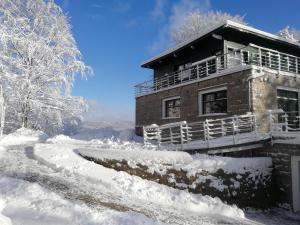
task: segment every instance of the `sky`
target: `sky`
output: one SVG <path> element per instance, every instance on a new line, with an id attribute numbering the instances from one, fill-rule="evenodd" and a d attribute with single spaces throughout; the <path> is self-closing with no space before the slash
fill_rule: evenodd
<path id="1" fill-rule="evenodd" d="M 53 0 L 60 6 L 70 19 L 73 34 L 86 64 L 92 67 L 94 71 L 94 75 L 85 80 L 78 78 L 75 83 L 73 94 L 85 97 L 90 104 L 90 112 L 85 119 L 94 121 L 109 120 L 115 120 L 134 121 L 135 108 L 134 85 L 150 79 L 153 72 L 149 69 L 144 69 L 139 66 L 142 62 L 154 56 L 172 45 L 170 34 L 172 29 L 180 26 L 185 15 L 196 9 L 205 12 L 210 10 L 226 12 L 234 15 L 238 14 L 244 16 L 245 21 L 252 26 L 272 33 L 276 33 L 286 26 L 300 30 L 300 0 L 188 0 Z"/>

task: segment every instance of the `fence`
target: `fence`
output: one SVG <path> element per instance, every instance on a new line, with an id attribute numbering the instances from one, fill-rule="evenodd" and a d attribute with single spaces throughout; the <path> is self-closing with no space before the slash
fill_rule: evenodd
<path id="1" fill-rule="evenodd" d="M 282 133 L 298 132 L 300 131 L 300 127 L 299 112 L 294 111 L 290 112 L 285 112 L 282 110 L 273 110 L 268 113 L 269 117 L 269 124 L 271 133 L 277 132 Z"/>
<path id="2" fill-rule="evenodd" d="M 251 53 L 238 49 L 231 53 L 210 57 L 191 64 L 190 67 L 164 75 L 137 85 L 135 87 L 135 96 L 140 96 L 151 93 L 177 85 L 192 81 L 201 79 L 221 72 L 227 69 L 239 67 L 242 65 L 253 65 L 268 68 L 274 70 L 287 72 L 296 74 L 300 74 L 300 58 L 295 56 L 283 53 L 251 44 L 249 46 L 255 51 Z"/>
<path id="3" fill-rule="evenodd" d="M 236 116 L 219 119 L 208 119 L 204 121 L 200 122 L 188 123 L 184 121 L 180 122 L 167 124 L 160 126 L 155 124 L 148 126 L 143 127 L 144 135 L 144 139 L 145 143 L 155 143 L 159 146 L 162 144 L 181 144 L 181 148 L 183 149 L 183 145 L 198 140 L 205 141 L 209 149 L 211 142 L 214 139 L 227 136 L 232 136 L 233 144 L 236 144 L 236 140 L 238 135 L 244 133 L 257 132 L 256 116 L 251 114 L 246 115 Z"/>

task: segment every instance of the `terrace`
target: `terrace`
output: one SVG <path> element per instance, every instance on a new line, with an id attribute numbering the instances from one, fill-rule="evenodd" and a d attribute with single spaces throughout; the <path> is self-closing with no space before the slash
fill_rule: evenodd
<path id="1" fill-rule="evenodd" d="M 135 85 L 135 96 L 137 97 L 158 92 L 179 86 L 227 74 L 256 66 L 269 69 L 280 72 L 289 73 L 293 75 L 300 74 L 300 58 L 296 56 L 291 55 L 274 50 L 261 47 L 256 45 L 250 44 L 249 46 L 253 51 L 250 52 L 245 50 L 247 48 L 237 49 L 232 49 L 228 48 L 228 53 L 223 55 L 216 55 L 191 64 L 191 66 L 185 69 L 176 71 L 154 79 Z"/>

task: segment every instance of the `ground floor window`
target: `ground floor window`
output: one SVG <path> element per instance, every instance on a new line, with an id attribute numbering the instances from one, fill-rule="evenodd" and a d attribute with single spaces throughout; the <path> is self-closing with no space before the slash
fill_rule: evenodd
<path id="1" fill-rule="evenodd" d="M 168 98 L 163 100 L 163 118 L 179 118 L 180 116 L 180 108 L 181 102 L 180 97 L 174 97 L 172 98 Z"/>
<path id="2" fill-rule="evenodd" d="M 200 114 L 212 114 L 223 113 L 227 113 L 227 90 L 225 89 L 220 89 L 218 90 L 206 92 L 200 92 L 199 95 L 199 103 L 200 111 L 199 109 Z"/>

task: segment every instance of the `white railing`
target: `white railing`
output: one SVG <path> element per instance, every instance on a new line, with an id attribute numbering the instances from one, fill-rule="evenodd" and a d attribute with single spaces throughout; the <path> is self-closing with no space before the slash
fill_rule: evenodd
<path id="1" fill-rule="evenodd" d="M 251 44 L 249 45 L 254 51 L 252 54 L 240 49 L 234 50 L 240 54 L 228 54 L 210 57 L 194 63 L 188 68 L 165 75 L 142 83 L 135 86 L 135 95 L 136 97 L 151 93 L 188 82 L 201 79 L 221 72 L 227 69 L 238 67 L 242 65 L 254 65 L 267 68 L 274 70 L 287 72 L 296 74 L 300 74 L 300 58 L 295 56 L 283 53 Z"/>
<path id="2" fill-rule="evenodd" d="M 300 132 L 300 127 L 299 112 L 285 112 L 282 110 L 273 110 L 268 113 L 269 119 L 269 128 L 271 133 L 275 133 L 277 132 L 281 133 L 296 132 Z"/>
<path id="3" fill-rule="evenodd" d="M 258 131 L 257 130 L 256 116 L 251 114 L 236 116 L 219 119 L 206 119 L 205 121 L 199 122 L 188 123 L 184 121 L 180 122 L 167 124 L 160 126 L 154 124 L 152 125 L 143 127 L 144 135 L 144 142 L 146 143 L 153 142 L 160 146 L 162 144 L 181 144 L 181 148 L 183 149 L 183 145 L 188 143 L 193 140 L 194 141 L 198 140 L 205 141 L 209 149 L 210 147 L 210 142 L 214 139 L 227 136 L 232 136 L 233 144 L 237 144 L 236 139 L 239 134 L 254 132 Z"/>
<path id="4" fill-rule="evenodd" d="M 257 52 L 258 53 L 253 54 L 252 59 L 252 64 L 260 66 L 269 68 L 274 70 L 300 74 L 300 58 L 289 54 L 287 54 L 270 49 L 261 47 L 253 44 L 249 45 L 254 48 Z"/>
<path id="5" fill-rule="evenodd" d="M 215 74 L 225 69 L 225 61 L 224 55 L 220 56 L 215 56 L 193 63 L 190 67 L 183 70 L 177 71 L 170 73 L 158 78 L 144 82 L 135 86 L 135 95 L 138 96 L 147 94 L 152 93 L 156 91 L 191 81 L 200 79 L 212 75 L 210 74 Z M 241 58 L 237 58 L 238 61 L 241 62 Z"/>

